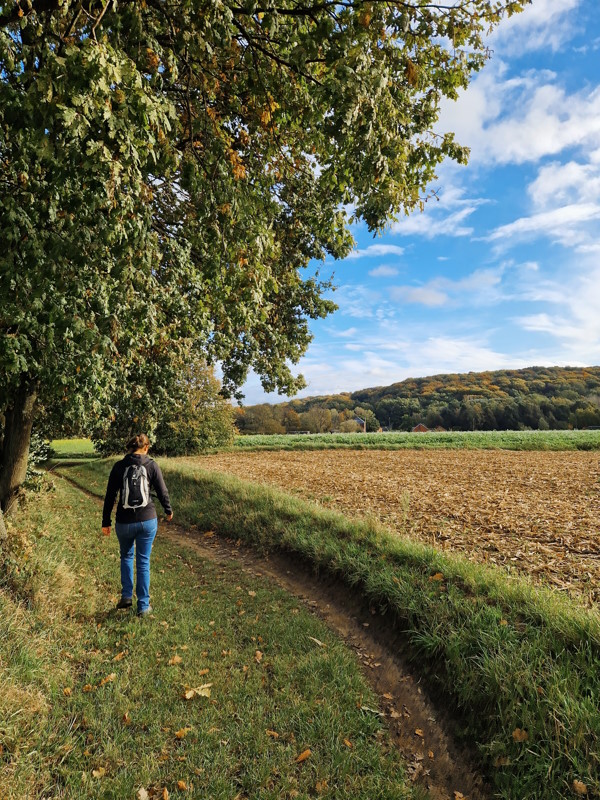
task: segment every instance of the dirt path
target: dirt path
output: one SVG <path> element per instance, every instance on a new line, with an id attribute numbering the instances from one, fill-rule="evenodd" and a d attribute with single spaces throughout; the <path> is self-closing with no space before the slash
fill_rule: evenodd
<path id="1" fill-rule="evenodd" d="M 252 575 L 272 582 L 301 600 L 312 613 L 316 614 L 341 636 L 360 661 L 363 672 L 381 699 L 379 708 L 372 711 L 381 716 L 390 731 L 392 740 L 404 757 L 412 780 L 428 790 L 431 800 L 489 800 L 491 791 L 474 767 L 472 755 L 456 744 L 452 734 L 454 722 L 445 709 L 428 697 L 420 677 L 403 656 L 404 644 L 402 634 L 395 630 L 392 620 L 378 614 L 367 606 L 350 588 L 326 575 L 318 576 L 305 564 L 283 554 L 271 554 L 265 559 L 250 549 L 230 540 L 171 524 L 161 523 L 160 535 L 180 546 L 192 548 L 201 557 L 217 563 L 235 562 Z M 61 475 L 67 481 L 101 504 L 98 497 Z"/>

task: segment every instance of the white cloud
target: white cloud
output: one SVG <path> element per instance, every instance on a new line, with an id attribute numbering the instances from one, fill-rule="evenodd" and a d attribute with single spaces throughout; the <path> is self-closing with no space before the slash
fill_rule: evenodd
<path id="1" fill-rule="evenodd" d="M 550 308 L 534 313 L 518 317 L 514 320 L 525 330 L 546 334 L 554 340 L 553 349 L 561 354 L 563 362 L 595 364 L 600 362 L 600 315 L 598 311 L 600 304 L 600 266 L 594 261 L 564 270 L 563 274 L 552 280 L 546 280 L 537 292 L 531 291 L 528 299 L 549 304 Z"/>
<path id="2" fill-rule="evenodd" d="M 536 179 L 528 187 L 528 193 L 531 198 L 535 208 L 544 209 L 579 201 L 600 201 L 600 164 L 584 164 L 571 161 L 564 164 L 554 162 L 541 168 Z"/>
<path id="3" fill-rule="evenodd" d="M 347 257 L 347 259 L 355 259 L 367 257 L 379 256 L 396 255 L 400 256 L 404 254 L 404 248 L 396 245 L 388 244 L 376 244 L 366 247 L 368 248 L 353 250 Z"/>
<path id="4" fill-rule="evenodd" d="M 507 77 L 508 66 L 501 61 L 495 60 L 485 68 L 455 102 L 443 101 L 438 129 L 455 131 L 458 142 L 471 148 L 471 163 L 503 164 L 535 162 L 546 156 L 559 154 L 569 148 L 597 149 L 600 145 L 600 88 L 592 85 L 569 95 L 558 82 L 558 76 L 546 70 L 530 71 L 518 77 Z"/>
<path id="5" fill-rule="evenodd" d="M 339 307 L 338 314 L 349 316 L 358 319 L 368 319 L 373 318 L 380 319 L 388 316 L 391 311 L 387 306 L 380 293 L 372 290 L 363 285 L 347 285 L 339 287 L 333 294 L 332 298 Z"/>
<path id="6" fill-rule="evenodd" d="M 485 269 L 477 270 L 461 279 L 454 280 L 441 276 L 433 279 L 421 286 L 395 286 L 390 291 L 390 297 L 394 300 L 402 303 L 421 304 L 428 307 L 455 306 L 467 305 L 471 307 L 495 304 L 504 299 L 501 289 L 501 284 L 504 267 L 493 269 Z"/>
<path id="7" fill-rule="evenodd" d="M 349 338 L 353 336 L 357 333 L 357 328 L 353 327 L 347 329 L 341 330 L 331 330 L 331 334 L 337 337 L 345 338 Z"/>
<path id="8" fill-rule="evenodd" d="M 394 267 L 386 265 L 382 265 L 368 272 L 369 276 L 377 278 L 378 277 L 393 277 L 398 275 L 398 269 Z"/>
<path id="9" fill-rule="evenodd" d="M 430 285 L 429 286 L 417 287 L 402 286 L 392 288 L 390 292 L 392 299 L 407 303 L 412 303 L 421 304 L 430 307 L 437 307 L 445 305 L 449 299 L 447 294 Z"/>
<path id="10" fill-rule="evenodd" d="M 526 217 L 519 218 L 513 222 L 500 226 L 484 239 L 488 241 L 500 242 L 502 247 L 513 245 L 521 241 L 547 235 L 552 241 L 557 242 L 567 247 L 577 248 L 589 244 L 589 235 L 585 223 L 595 220 L 600 218 L 600 204 L 592 203 L 579 203 L 556 208 Z"/>
<path id="11" fill-rule="evenodd" d="M 558 50 L 572 37 L 574 30 L 573 22 L 574 12 L 581 4 L 581 0 L 535 0 L 524 11 L 503 22 L 498 28 L 492 38 L 492 45 L 511 55 L 518 55 L 536 50 Z"/>
<path id="12" fill-rule="evenodd" d="M 463 224 L 476 210 L 480 206 L 488 201 L 482 198 L 473 198 L 465 197 L 465 190 L 459 186 L 448 184 L 440 193 L 438 199 L 429 201 L 421 213 L 415 212 L 394 222 L 391 229 L 394 234 L 422 236 L 429 239 L 442 235 L 457 237 L 471 236 L 474 227 Z"/>

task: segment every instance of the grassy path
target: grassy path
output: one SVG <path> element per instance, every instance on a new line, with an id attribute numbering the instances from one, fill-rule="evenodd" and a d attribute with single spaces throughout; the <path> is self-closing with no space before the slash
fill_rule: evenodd
<path id="1" fill-rule="evenodd" d="M 549 590 L 535 588 L 525 580 L 510 577 L 502 570 L 472 564 L 464 559 L 393 535 L 374 523 L 353 520 L 269 488 L 202 470 L 174 459 L 161 462 L 180 522 L 241 540 L 264 552 L 284 552 L 342 580 L 353 592 L 393 618 L 413 659 L 460 721 L 462 739 L 476 746 L 485 775 L 492 783 L 499 798 L 509 800 L 570 800 L 573 796 L 600 796 L 600 616 Z M 102 493 L 111 461 L 96 461 L 67 468 L 69 476 L 91 491 Z"/>
<path id="2" fill-rule="evenodd" d="M 154 619 L 140 621 L 129 613 L 112 611 L 118 595 L 117 541 L 98 536 L 98 504 L 75 488 L 56 480 L 56 491 L 33 501 L 10 536 L 21 549 L 11 561 L 4 552 L 4 578 L 0 588 L 0 796 L 12 800 L 40 798 L 119 798 L 185 796 L 218 800 L 301 798 L 418 798 L 424 796 L 410 784 L 374 710 L 378 702 L 349 650 L 291 596 L 247 574 L 237 564 L 217 565 L 158 536 L 153 559 L 152 597 L 158 612 Z"/>

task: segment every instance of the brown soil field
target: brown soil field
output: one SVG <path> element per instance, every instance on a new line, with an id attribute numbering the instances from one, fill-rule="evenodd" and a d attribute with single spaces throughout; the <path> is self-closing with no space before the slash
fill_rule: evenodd
<path id="1" fill-rule="evenodd" d="M 288 492 L 352 516 L 372 516 L 396 532 L 440 548 L 461 552 L 472 560 L 494 563 L 508 570 L 526 573 L 536 580 L 585 599 L 590 605 L 600 602 L 600 460 L 597 452 L 548 452 L 451 450 L 359 451 L 324 450 L 304 452 L 279 451 L 219 454 L 187 460 L 202 468 L 229 473 L 249 481 L 276 486 Z"/>

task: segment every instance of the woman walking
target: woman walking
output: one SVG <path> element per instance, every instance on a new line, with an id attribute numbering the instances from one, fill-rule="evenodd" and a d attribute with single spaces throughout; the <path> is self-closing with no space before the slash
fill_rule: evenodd
<path id="1" fill-rule="evenodd" d="M 154 489 L 165 512 L 167 521 L 172 520 L 173 514 L 167 489 L 160 468 L 148 455 L 150 443 L 145 433 L 132 436 L 126 446 L 128 454 L 113 466 L 109 478 L 104 503 L 102 522 L 102 534 L 110 536 L 111 516 L 117 494 L 119 498 L 116 514 L 115 528 L 120 547 L 121 587 L 121 598 L 117 605 L 118 610 L 131 608 L 133 603 L 133 563 L 135 546 L 136 572 L 137 615 L 143 617 L 151 613 L 152 609 L 149 603 L 150 567 L 150 557 L 153 543 L 157 530 L 157 515 L 149 490 Z"/>

